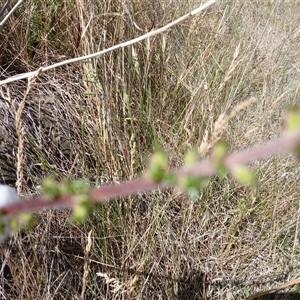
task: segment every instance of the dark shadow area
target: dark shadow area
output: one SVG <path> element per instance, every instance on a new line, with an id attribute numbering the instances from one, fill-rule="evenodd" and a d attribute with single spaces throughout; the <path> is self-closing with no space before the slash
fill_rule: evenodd
<path id="1" fill-rule="evenodd" d="M 294 292 L 289 292 L 283 293 L 277 292 L 275 293 L 274 293 L 267 295 L 256 298 L 254 299 L 261 300 L 300 300 L 300 293 L 298 292 L 292 293 Z"/>
<path id="2" fill-rule="evenodd" d="M 179 289 L 178 293 L 175 298 L 175 299 L 180 300 L 193 300 L 208 299 L 203 297 L 205 297 L 208 285 L 207 279 L 205 274 L 198 270 L 190 270 L 189 269 L 188 274 L 183 274 L 183 276 L 179 281 Z"/>
<path id="3" fill-rule="evenodd" d="M 237 287 L 243 287 L 246 283 L 233 280 L 222 284 L 217 282 L 212 282 L 204 273 L 199 270 L 192 269 L 185 272 L 182 277 L 178 279 L 179 289 L 177 295 L 175 295 L 175 299 L 180 300 L 211 300 L 216 299 L 214 295 L 211 295 L 209 291 L 225 288 L 226 286 L 230 285 L 233 289 Z M 300 291 L 290 292 L 286 292 L 283 290 L 277 292 L 272 293 L 265 295 L 252 298 L 250 294 L 249 298 L 252 300 L 300 300 Z M 230 300 L 237 299 L 244 299 L 244 296 L 235 294 L 235 298 L 229 298 Z M 284 278 L 273 278 L 274 284 L 277 280 L 281 280 Z M 260 285 L 263 282 L 259 281 Z M 210 297 L 208 296 L 210 294 Z"/>

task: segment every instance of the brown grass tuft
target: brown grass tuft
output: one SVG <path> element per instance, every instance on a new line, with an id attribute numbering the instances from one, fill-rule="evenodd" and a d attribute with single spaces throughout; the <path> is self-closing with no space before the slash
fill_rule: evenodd
<path id="1" fill-rule="evenodd" d="M 43 74 L 31 85 L 18 81 L 0 89 L 0 182 L 17 186 L 23 195 L 37 193 L 37 187 L 46 175 L 52 174 L 59 178 L 83 178 L 95 186 L 137 177 L 145 171 L 147 158 L 159 144 L 170 153 L 172 167 L 181 166 L 186 150 L 199 148 L 205 156 L 213 142 L 221 137 L 229 142 L 231 152 L 278 136 L 282 133 L 285 111 L 289 105 L 299 103 L 299 6 L 296 1 L 279 1 L 220 1 L 203 13 L 162 34 L 133 45 L 84 62 L 58 68 Z M 255 292 L 271 288 L 299 276 L 299 166 L 294 157 L 278 155 L 250 165 L 259 177 L 259 186 L 254 190 L 244 187 L 231 178 L 212 177 L 197 199 L 193 199 L 172 190 L 154 192 L 96 206 L 90 218 L 82 224 L 68 224 L 69 211 L 43 211 L 38 214 L 35 226 L 30 230 L 22 232 L 8 241 L 1 253 L 2 270 L 0 274 L 1 292 L 6 299 L 207 299 L 244 298 Z M 166 24 L 195 8 L 196 1 L 117 1 L 25 1 L 0 30 L 0 79 L 36 69 L 65 59 L 93 53 L 136 37 L 152 29 Z M 243 110 L 245 99 L 257 99 Z"/>

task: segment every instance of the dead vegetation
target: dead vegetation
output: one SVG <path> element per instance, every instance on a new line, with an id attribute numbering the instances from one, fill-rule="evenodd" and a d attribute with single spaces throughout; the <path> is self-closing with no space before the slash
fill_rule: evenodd
<path id="1" fill-rule="evenodd" d="M 220 1 L 207 11 L 159 36 L 91 60 L 49 71 L 38 78 L 26 97 L 22 120 L 24 131 L 24 162 L 17 161 L 18 133 L 15 128 L 16 114 L 26 90 L 26 82 L 20 81 L 0 88 L 0 154 L 1 182 L 13 185 L 16 181 L 17 167 L 21 162 L 24 174 L 22 194 L 33 194 L 45 175 L 53 174 L 59 178 L 83 178 L 95 185 L 137 177 L 143 173 L 149 155 L 160 145 L 169 152 L 173 168 L 181 165 L 183 155 L 188 149 L 195 148 L 206 154 L 207 146 L 214 136 L 214 125 L 220 114 L 228 115 L 242 101 L 255 98 L 255 103 L 235 115 L 219 133 L 219 137 L 228 140 L 232 152 L 278 136 L 284 131 L 284 116 L 287 106 L 297 103 L 299 96 L 299 27 L 300 9 L 296 2 L 268 1 L 247 1 L 237 2 Z M 254 191 L 238 184 L 232 179 L 211 178 L 209 184 L 195 200 L 175 191 L 158 191 L 97 206 L 87 221 L 77 225 L 68 225 L 68 211 L 40 212 L 33 228 L 9 240 L 2 248 L 1 297 L 7 299 L 242 299 L 254 292 L 273 287 L 299 276 L 299 262 L 300 250 L 298 242 L 299 196 L 299 172 L 297 162 L 292 156 L 276 156 L 252 165 L 259 177 L 259 186 Z M 144 1 L 25 1 L 0 31 L 0 47 L 1 79 L 72 57 L 92 53 L 138 36 L 152 29 L 166 24 L 196 7 L 195 1 Z"/>

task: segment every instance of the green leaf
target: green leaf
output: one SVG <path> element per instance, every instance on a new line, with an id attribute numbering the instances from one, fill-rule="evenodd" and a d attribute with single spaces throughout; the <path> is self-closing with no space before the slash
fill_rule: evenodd
<path id="1" fill-rule="evenodd" d="M 293 149 L 294 154 L 296 155 L 299 160 L 300 158 L 300 145 L 296 145 Z"/>
<path id="2" fill-rule="evenodd" d="M 189 150 L 185 155 L 184 160 L 185 165 L 190 166 L 196 163 L 199 159 L 199 154 L 195 149 L 191 149 L 193 150 Z"/>
<path id="3" fill-rule="evenodd" d="M 3 218 L 2 214 L 0 214 L 0 234 L 3 234 L 5 231 L 5 225 L 2 218 Z"/>
<path id="4" fill-rule="evenodd" d="M 46 198 L 50 199 L 58 197 L 61 193 L 60 188 L 54 177 L 50 176 L 48 177 L 46 177 L 43 181 L 41 187 L 42 192 Z"/>
<path id="5" fill-rule="evenodd" d="M 18 220 L 18 218 L 14 217 L 13 217 L 9 219 L 9 226 L 11 233 L 15 233 L 18 232 L 18 231 L 20 227 Z"/>
<path id="6" fill-rule="evenodd" d="M 77 196 L 76 197 L 77 203 L 73 206 L 72 217 L 70 220 L 71 223 L 77 222 L 81 222 L 88 216 L 90 212 L 92 207 L 91 202 L 88 196 L 86 195 L 79 195 Z"/>
<path id="7" fill-rule="evenodd" d="M 85 181 L 86 180 L 74 180 L 69 183 L 69 189 L 70 193 L 77 195 L 84 194 L 88 192 L 89 188 L 89 187 Z"/>
<path id="8" fill-rule="evenodd" d="M 292 131 L 299 130 L 300 128 L 300 108 L 297 106 L 295 106 L 289 111 L 287 120 L 287 124 L 288 130 Z M 296 145 L 293 149 L 294 154 L 296 155 L 299 160 L 300 158 L 300 145 Z"/>
<path id="9" fill-rule="evenodd" d="M 295 107 L 291 109 L 288 114 L 287 123 L 288 130 L 293 131 L 298 130 L 300 127 L 300 111 L 299 107 Z"/>
<path id="10" fill-rule="evenodd" d="M 219 141 L 214 148 L 213 151 L 212 157 L 216 165 L 216 169 L 219 175 L 223 178 L 227 177 L 227 173 L 228 173 L 227 169 L 223 162 L 223 159 L 228 149 L 228 143 L 224 141 Z"/>
<path id="11" fill-rule="evenodd" d="M 157 181 L 159 181 L 158 182 L 162 180 L 166 174 L 166 169 L 168 162 L 168 157 L 166 153 L 164 151 L 160 150 L 154 153 L 151 159 L 148 171 L 148 174 L 152 180 Z"/>
<path id="12" fill-rule="evenodd" d="M 171 185 L 172 185 L 176 184 L 177 180 L 177 178 L 175 174 L 171 173 L 165 173 L 164 178 L 163 176 L 163 180 L 166 184 Z"/>
<path id="13" fill-rule="evenodd" d="M 81 222 L 88 216 L 88 212 L 86 208 L 82 206 L 75 206 L 73 209 L 73 213 L 71 221 L 72 223 L 75 222 Z"/>
<path id="14" fill-rule="evenodd" d="M 255 175 L 245 166 L 237 166 L 233 169 L 232 173 L 233 175 L 240 183 L 245 184 L 251 186 L 255 186 L 257 181 L 257 179 Z"/>
<path id="15" fill-rule="evenodd" d="M 218 163 L 216 167 L 216 169 L 218 173 L 219 174 L 221 179 L 223 179 L 227 177 L 228 171 L 226 167 L 223 163 Z"/>
<path id="16" fill-rule="evenodd" d="M 31 228 L 36 220 L 36 218 L 33 214 L 27 213 L 20 213 L 17 218 L 18 220 L 18 224 L 19 224 L 26 229 L 27 229 Z"/>
<path id="17" fill-rule="evenodd" d="M 208 181 L 208 179 L 204 177 L 187 175 L 183 178 L 179 180 L 179 184 L 190 197 L 194 197 L 198 196 L 200 191 L 207 185 Z"/>
<path id="18" fill-rule="evenodd" d="M 213 158 L 216 162 L 220 162 L 222 160 L 226 153 L 228 149 L 228 143 L 224 141 L 219 141 L 215 146 L 213 150 L 213 154 L 212 155 Z"/>

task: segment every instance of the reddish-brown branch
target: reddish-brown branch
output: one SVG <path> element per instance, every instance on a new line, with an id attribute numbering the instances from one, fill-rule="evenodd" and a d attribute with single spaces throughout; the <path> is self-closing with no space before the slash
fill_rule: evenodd
<path id="1" fill-rule="evenodd" d="M 225 156 L 224 161 L 225 166 L 230 170 L 237 165 L 246 164 L 265 157 L 293 150 L 295 146 L 300 144 L 300 131 L 289 133 L 276 140 L 271 141 L 261 145 L 257 145 L 251 148 L 244 150 Z M 113 184 L 98 188 L 91 189 L 89 193 L 90 197 L 93 202 L 104 202 L 118 197 L 131 195 L 156 189 L 159 187 L 163 188 L 165 184 L 160 184 L 145 176 L 138 179 L 118 184 Z M 64 195 L 53 200 L 47 200 L 42 196 L 36 197 L 30 200 L 24 200 L 9 206 L 4 207 L 0 210 L 1 214 L 16 214 L 24 212 L 36 211 L 45 208 L 61 208 L 73 206 L 75 202 L 75 197 L 72 195 Z M 182 178 L 188 175 L 201 176 L 211 176 L 216 172 L 215 163 L 209 159 L 205 159 L 191 166 L 181 168 L 174 172 L 177 178 Z"/>

